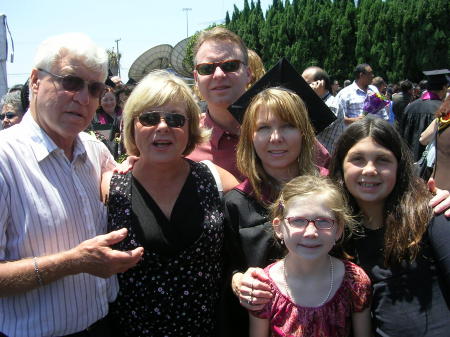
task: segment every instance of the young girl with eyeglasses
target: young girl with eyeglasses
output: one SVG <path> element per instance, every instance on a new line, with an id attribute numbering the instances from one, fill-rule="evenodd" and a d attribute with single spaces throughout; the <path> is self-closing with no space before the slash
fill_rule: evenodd
<path id="1" fill-rule="evenodd" d="M 287 251 L 285 258 L 266 267 L 265 271 L 272 289 L 273 297 L 261 310 L 250 312 L 250 337 L 279 336 L 349 336 L 352 331 L 354 336 L 370 336 L 370 303 L 371 291 L 370 280 L 361 268 L 350 262 L 333 257 L 330 253 L 337 242 L 343 238 L 345 224 L 349 225 L 354 222 L 347 209 L 345 200 L 339 189 L 327 177 L 304 176 L 293 179 L 283 187 L 279 197 L 271 207 L 275 235 L 285 247 Z M 252 301 L 253 294 L 249 293 L 248 301 Z"/>

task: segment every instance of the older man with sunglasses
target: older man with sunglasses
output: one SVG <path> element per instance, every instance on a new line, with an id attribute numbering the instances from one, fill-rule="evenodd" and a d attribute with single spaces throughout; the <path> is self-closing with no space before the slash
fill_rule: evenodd
<path id="1" fill-rule="evenodd" d="M 0 331 L 9 336 L 108 336 L 108 326 L 104 319 L 108 312 L 108 302 L 114 300 L 118 291 L 117 281 L 114 274 L 127 270 L 138 262 L 143 252 L 141 247 L 127 253 L 115 250 L 109 247 L 124 239 L 127 233 L 124 229 L 106 234 L 106 210 L 100 199 L 100 185 L 102 173 L 112 169 L 115 163 L 104 145 L 82 132 L 90 123 L 98 105 L 98 98 L 104 89 L 107 67 L 107 56 L 104 50 L 96 46 L 88 37 L 81 34 L 66 34 L 51 38 L 43 42 L 38 49 L 30 79 L 30 110 L 18 126 L 0 132 L 0 253 Z"/>

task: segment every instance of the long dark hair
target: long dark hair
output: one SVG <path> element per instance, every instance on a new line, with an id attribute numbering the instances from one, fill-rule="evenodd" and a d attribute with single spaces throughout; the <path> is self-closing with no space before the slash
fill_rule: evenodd
<path id="1" fill-rule="evenodd" d="M 397 159 L 398 163 L 395 186 L 385 201 L 384 217 L 385 219 L 384 254 L 386 266 L 404 259 L 411 261 L 416 257 L 420 249 L 420 243 L 423 235 L 432 216 L 432 212 L 428 204 L 431 195 L 423 181 L 415 175 L 413 160 L 409 149 L 397 131 L 387 122 L 378 118 L 367 117 L 353 124 L 341 135 L 336 145 L 330 168 L 330 177 L 343 187 L 355 215 L 360 215 L 360 210 L 353 196 L 348 192 L 344 182 L 343 162 L 350 149 L 361 140 L 370 136 L 376 143 L 391 151 Z"/>

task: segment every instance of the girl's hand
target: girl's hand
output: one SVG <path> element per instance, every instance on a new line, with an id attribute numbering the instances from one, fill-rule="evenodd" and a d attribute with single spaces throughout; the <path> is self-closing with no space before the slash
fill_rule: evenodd
<path id="1" fill-rule="evenodd" d="M 233 274 L 232 287 L 235 294 L 239 299 L 241 305 L 247 309 L 252 311 L 261 310 L 265 304 L 269 302 L 272 297 L 271 289 L 268 278 L 264 271 L 260 268 L 249 268 L 244 274 L 240 273 Z"/>
<path id="2" fill-rule="evenodd" d="M 116 166 L 114 170 L 115 173 L 124 174 L 128 173 L 133 168 L 135 164 L 139 159 L 139 157 L 133 156 L 128 156 L 124 161 Z"/>
<path id="3" fill-rule="evenodd" d="M 435 214 L 439 214 L 445 211 L 445 216 L 450 218 L 450 192 L 446 190 L 442 190 L 436 187 L 435 179 L 430 178 L 427 184 L 429 189 L 435 196 L 429 201 L 429 206 L 433 208 Z"/>

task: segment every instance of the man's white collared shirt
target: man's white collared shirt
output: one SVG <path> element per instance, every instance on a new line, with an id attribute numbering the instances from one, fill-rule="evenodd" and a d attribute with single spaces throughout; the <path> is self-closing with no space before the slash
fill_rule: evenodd
<path id="1" fill-rule="evenodd" d="M 106 207 L 100 202 L 100 189 L 101 173 L 113 167 L 115 162 L 106 147 L 101 142 L 82 132 L 76 139 L 72 163 L 68 160 L 64 153 L 37 124 L 29 112 L 24 117 L 21 123 L 0 133 L 0 261 L 11 261 L 61 252 L 73 248 L 83 241 L 106 232 L 107 220 Z M 0 298 L 0 331 L 9 336 L 61 336 L 81 331 L 106 315 L 108 311 L 108 302 L 115 299 L 118 289 L 116 277 L 104 279 L 84 273 L 66 277 L 45 286 L 37 288 L 19 295 Z"/>

